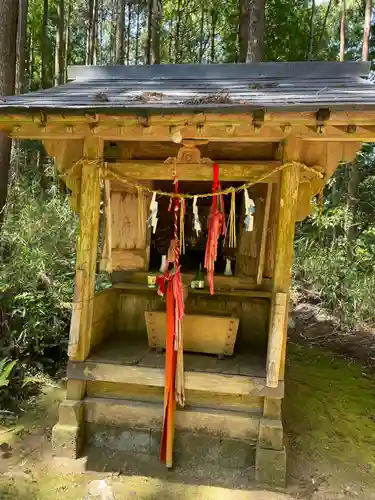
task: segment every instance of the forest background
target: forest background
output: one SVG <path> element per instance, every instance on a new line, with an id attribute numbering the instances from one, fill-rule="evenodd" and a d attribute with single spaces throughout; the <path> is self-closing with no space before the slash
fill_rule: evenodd
<path id="1" fill-rule="evenodd" d="M 372 60 L 375 42 L 371 0 L 205 0 L 7 0 L 0 0 L 0 95 L 22 93 L 66 82 L 67 65 L 80 64 L 229 63 L 263 61 L 340 60 Z M 12 408 L 28 395 L 28 379 L 39 372 L 56 375 L 65 362 L 73 286 L 77 217 L 68 207 L 65 190 L 57 176 L 53 161 L 39 143 L 30 141 L 12 142 L 0 134 L 0 208 L 1 212 L 0 259 L 0 403 Z M 373 144 L 366 144 L 353 162 L 338 169 L 326 188 L 312 215 L 298 226 L 295 243 L 294 286 L 338 318 L 340 331 L 345 334 L 360 326 L 374 329 L 375 283 L 375 152 Z"/>

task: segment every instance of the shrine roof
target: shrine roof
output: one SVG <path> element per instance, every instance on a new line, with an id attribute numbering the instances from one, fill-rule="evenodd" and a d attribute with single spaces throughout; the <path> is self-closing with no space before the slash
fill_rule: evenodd
<path id="1" fill-rule="evenodd" d="M 244 112 L 259 108 L 269 111 L 313 111 L 326 107 L 337 110 L 350 111 L 361 109 L 375 109 L 375 86 L 368 79 L 370 64 L 363 62 L 272 62 L 266 63 L 201 65 L 106 66 L 74 66 L 69 68 L 69 83 L 60 86 L 16 96 L 0 98 L 0 114 L 41 111 L 79 113 L 83 112 L 134 113 L 154 112 L 159 113 L 175 113 L 188 111 L 223 112 Z"/>

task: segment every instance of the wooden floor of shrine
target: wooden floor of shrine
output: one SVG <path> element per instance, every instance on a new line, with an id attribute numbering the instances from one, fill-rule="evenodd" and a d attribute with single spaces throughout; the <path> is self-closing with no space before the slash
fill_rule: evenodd
<path id="1" fill-rule="evenodd" d="M 148 347 L 147 338 L 131 339 L 117 335 L 107 339 L 95 349 L 86 361 L 70 361 L 68 365 L 68 378 L 91 381 L 98 381 L 164 387 L 164 375 L 165 353 Z M 226 394 L 244 394 L 249 395 L 282 397 L 283 387 L 282 381 L 277 388 L 270 388 L 266 386 L 266 356 L 243 350 L 228 357 L 220 358 L 215 355 L 184 353 L 185 388 L 195 390 Z"/>
<path id="2" fill-rule="evenodd" d="M 93 361 L 106 363 L 109 362 L 114 364 L 155 368 L 164 368 L 165 360 L 165 353 L 148 347 L 147 339 L 132 340 L 116 337 L 109 340 L 95 349 L 89 359 Z M 217 355 L 204 354 L 184 352 L 184 367 L 186 371 L 205 372 L 232 375 L 240 375 L 260 377 L 265 377 L 265 357 L 250 353 L 240 353 L 220 359 Z"/>

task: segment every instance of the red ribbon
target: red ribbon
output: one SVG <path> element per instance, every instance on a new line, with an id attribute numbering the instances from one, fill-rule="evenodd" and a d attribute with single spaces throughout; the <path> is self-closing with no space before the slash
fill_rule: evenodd
<path id="1" fill-rule="evenodd" d="M 166 333 L 165 385 L 164 398 L 164 413 L 162 437 L 160 455 L 161 460 L 165 462 L 169 468 L 172 464 L 172 454 L 174 435 L 174 424 L 176 401 L 175 387 L 176 375 L 177 353 L 175 344 L 176 330 L 176 323 L 182 321 L 184 314 L 184 303 L 183 288 L 179 263 L 178 221 L 178 213 L 181 208 L 180 199 L 175 195 L 173 204 L 174 216 L 175 266 L 174 271 L 167 271 L 163 276 L 157 277 L 158 294 L 162 296 L 166 293 L 166 316 L 167 320 Z M 178 179 L 176 175 L 174 179 L 175 193 L 178 196 Z"/>
<path id="2" fill-rule="evenodd" d="M 219 210 L 217 207 L 217 191 L 221 189 L 219 178 L 219 167 L 217 163 L 214 163 L 213 168 L 213 185 L 212 190 L 214 194 L 210 213 L 208 221 L 208 236 L 206 245 L 205 260 L 204 265 L 207 271 L 208 281 L 209 282 L 210 294 L 214 294 L 214 266 L 217 256 L 218 241 L 221 234 L 224 235 L 226 230 L 225 223 L 225 217 L 222 211 L 224 208 L 224 203 L 223 196 L 220 195 L 221 206 Z"/>

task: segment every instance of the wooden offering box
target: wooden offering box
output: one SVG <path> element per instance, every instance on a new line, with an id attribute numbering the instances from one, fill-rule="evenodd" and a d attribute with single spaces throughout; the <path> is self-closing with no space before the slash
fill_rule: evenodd
<path id="1" fill-rule="evenodd" d="M 185 316 L 183 325 L 184 345 L 184 350 L 199 353 L 223 355 L 233 355 L 239 324 L 239 318 L 227 316 L 221 316 L 193 314 Z M 145 318 L 146 322 L 149 347 L 154 348 L 165 348 L 166 328 L 166 312 L 145 312 Z"/>

